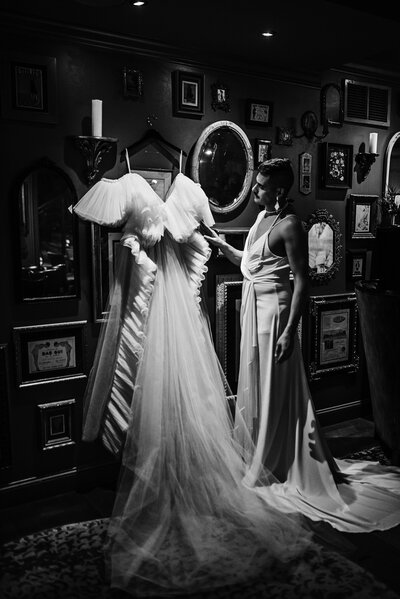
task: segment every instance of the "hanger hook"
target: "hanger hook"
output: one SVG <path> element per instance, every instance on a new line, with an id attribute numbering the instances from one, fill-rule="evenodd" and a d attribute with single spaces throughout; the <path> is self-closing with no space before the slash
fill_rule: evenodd
<path id="1" fill-rule="evenodd" d="M 153 126 L 153 121 L 157 120 L 159 118 L 156 115 L 152 114 L 150 115 L 148 115 L 146 119 L 148 126 L 151 127 Z"/>

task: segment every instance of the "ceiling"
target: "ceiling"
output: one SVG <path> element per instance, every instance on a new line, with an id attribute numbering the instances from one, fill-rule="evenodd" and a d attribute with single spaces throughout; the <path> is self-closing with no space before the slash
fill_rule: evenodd
<path id="1" fill-rule="evenodd" d="M 39 18 L 51 22 L 120 36 L 142 42 L 148 39 L 154 49 L 161 50 L 167 46 L 170 54 L 185 62 L 201 61 L 208 64 L 234 66 L 268 74 L 275 71 L 318 75 L 325 70 L 332 68 L 342 68 L 346 65 L 361 65 L 367 70 L 372 69 L 400 78 L 400 8 L 389 7 L 389 1 L 312 0 L 300 2 L 296 0 L 242 0 L 148 0 L 148 4 L 141 8 L 132 8 L 125 0 L 3 0 L 1 11 L 11 13 L 14 19 Z M 263 38 L 261 32 L 270 27 L 277 32 L 273 39 Z"/>

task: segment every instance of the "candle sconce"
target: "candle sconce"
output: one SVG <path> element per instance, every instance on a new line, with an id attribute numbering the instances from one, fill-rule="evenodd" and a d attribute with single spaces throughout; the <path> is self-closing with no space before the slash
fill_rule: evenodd
<path id="1" fill-rule="evenodd" d="M 80 149 L 86 160 L 86 167 L 87 171 L 86 175 L 89 186 L 91 186 L 94 182 L 99 173 L 99 167 L 103 159 L 104 155 L 110 151 L 114 145 L 118 142 L 118 138 L 89 136 L 73 136 L 72 138 L 76 146 Z"/>
<path id="2" fill-rule="evenodd" d="M 367 177 L 370 171 L 372 166 L 379 154 L 365 151 L 365 145 L 366 144 L 362 143 L 359 148 L 358 152 L 355 156 L 355 165 L 354 170 L 357 175 L 357 182 L 360 183 L 364 181 Z"/>

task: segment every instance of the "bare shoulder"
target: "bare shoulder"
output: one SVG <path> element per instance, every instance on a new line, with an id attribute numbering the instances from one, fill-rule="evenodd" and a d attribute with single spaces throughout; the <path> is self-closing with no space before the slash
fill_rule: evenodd
<path id="1" fill-rule="evenodd" d="M 284 237 L 304 237 L 306 234 L 303 222 L 301 220 L 296 214 L 289 214 L 279 223 L 281 227 L 281 232 Z"/>

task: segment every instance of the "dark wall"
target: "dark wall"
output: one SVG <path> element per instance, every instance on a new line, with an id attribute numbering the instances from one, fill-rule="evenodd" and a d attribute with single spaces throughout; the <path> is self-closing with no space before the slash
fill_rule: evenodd
<path id="1" fill-rule="evenodd" d="M 252 143 L 258 137 L 272 140 L 272 156 L 290 157 L 295 168 L 296 180 L 292 195 L 298 215 L 305 220 L 316 208 L 325 208 L 341 224 L 343 259 L 336 277 L 324 285 L 311 285 L 311 295 L 327 295 L 344 293 L 354 289 L 346 282 L 345 257 L 347 242 L 346 197 L 351 193 L 381 194 L 383 157 L 387 142 L 400 125 L 398 116 L 393 111 L 391 129 L 347 124 L 339 129 L 332 128 L 326 140 L 352 144 L 355 153 L 362 142 L 368 144 L 369 131 L 379 131 L 378 147 L 379 157 L 366 181 L 358 185 L 354 175 L 352 189 L 332 190 L 321 189 L 318 182 L 319 164 L 319 144 L 304 137 L 295 139 L 292 146 L 276 145 L 276 127 L 295 127 L 297 134 L 301 134 L 300 117 L 308 109 L 320 115 L 320 88 L 238 73 L 217 71 L 200 65 L 188 69 L 205 73 L 205 115 L 200 119 L 174 117 L 172 113 L 171 76 L 174 70 L 189 67 L 160 57 L 150 57 L 127 50 L 105 49 L 78 44 L 73 39 L 61 41 L 42 35 L 15 32 L 6 42 L 7 51 L 57 57 L 58 121 L 56 125 L 42 125 L 35 122 L 1 119 L 3 146 L 1 188 L 2 207 L 1 232 L 2 280 L 0 342 L 6 344 L 9 361 L 9 400 L 11 467 L 1 473 L 6 485 L 24 479 L 36 481 L 39 477 L 57 475 L 60 480 L 90 466 L 114 462 L 98 444 L 79 444 L 84 380 L 38 385 L 20 390 L 16 382 L 15 359 L 12 331 L 15 326 L 87 320 L 87 372 L 93 358 L 99 327 L 93 320 L 89 224 L 79 223 L 81 299 L 26 304 L 18 300 L 16 287 L 18 231 L 15 224 L 16 182 L 22 171 L 42 157 L 47 157 L 68 174 L 80 198 L 87 190 L 83 157 L 68 136 L 90 134 L 91 98 L 103 99 L 103 135 L 118 138 L 116 150 L 105 158 L 102 174 L 115 179 L 126 172 L 126 164 L 120 161 L 120 152 L 143 135 L 147 128 L 146 116 L 156 115 L 155 126 L 166 139 L 190 153 L 204 128 L 217 120 L 230 120 L 244 129 Z M 76 445 L 45 452 L 40 449 L 36 404 L 76 398 L 75 424 Z M 316 406 L 321 412 L 345 404 L 368 401 L 365 366 L 361 359 L 361 369 L 357 374 L 332 375 L 310 385 Z M 273 125 L 267 128 L 247 128 L 245 124 L 245 102 L 247 98 L 259 98 L 273 102 Z M 142 70 L 144 78 L 144 96 L 136 100 L 124 98 L 122 91 L 122 71 L 124 66 Z M 312 193 L 305 197 L 298 192 L 297 173 L 299 153 L 309 151 L 314 160 Z M 251 226 L 258 211 L 250 199 L 236 212 L 216 219 L 219 226 Z M 212 110 L 210 85 L 220 79 L 230 88 L 231 109 L 229 113 Z M 131 159 L 131 168 L 156 167 L 170 168 L 168 163 L 160 154 L 150 149 Z M 334 71 L 325 74 L 321 82 L 340 82 L 347 74 Z M 373 240 L 367 243 L 363 240 L 350 246 L 373 248 Z M 190 165 L 184 163 L 184 169 L 190 175 Z"/>

